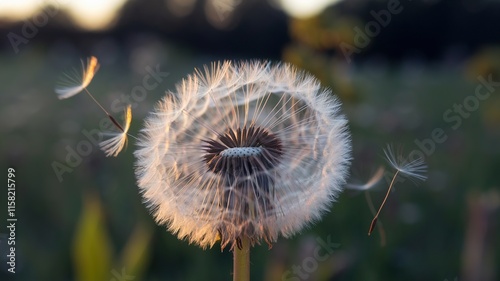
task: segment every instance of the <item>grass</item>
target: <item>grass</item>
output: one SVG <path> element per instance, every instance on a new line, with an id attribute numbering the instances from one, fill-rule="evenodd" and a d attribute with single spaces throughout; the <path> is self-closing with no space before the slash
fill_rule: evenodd
<path id="1" fill-rule="evenodd" d="M 281 280 L 283 272 L 303 263 L 319 237 L 326 238 L 329 234 L 340 247 L 326 261 L 318 263 L 318 268 L 308 274 L 320 279 L 355 280 L 451 280 L 460 274 L 469 213 L 466 202 L 476 195 L 498 187 L 499 147 L 499 119 L 497 113 L 500 96 L 496 92 L 454 130 L 443 118 L 443 113 L 474 93 L 478 81 L 468 78 L 469 69 L 439 65 L 411 64 L 382 67 L 367 64 L 354 68 L 344 79 L 357 98 L 345 103 L 344 110 L 350 121 L 354 148 L 353 179 L 367 178 L 383 162 L 382 150 L 388 142 L 404 145 L 405 151 L 419 149 L 415 142 L 430 138 L 435 128 L 442 128 L 447 137 L 426 160 L 429 167 L 428 182 L 415 186 L 408 182 L 396 185 L 396 193 L 391 195 L 381 216 L 387 236 L 387 246 L 381 249 L 376 230 L 370 238 L 365 234 L 372 218 L 364 197 L 361 193 L 345 192 L 322 221 L 289 240 L 281 239 L 270 252 L 265 245 L 252 249 L 251 268 L 254 279 Z M 53 88 L 61 71 L 78 63 L 78 57 L 56 57 L 42 47 L 26 50 L 15 58 L 5 53 L 0 55 L 0 116 L 2 167 L 15 166 L 17 179 L 16 208 L 19 221 L 17 243 L 20 275 L 33 280 L 78 280 L 73 248 L 77 226 L 84 210 L 83 197 L 95 193 L 102 207 L 101 227 L 111 253 L 109 273 L 121 270 L 123 253 L 136 226 L 140 224 L 152 232 L 144 265 L 128 264 L 138 280 L 199 280 L 200 276 L 208 280 L 231 280 L 231 255 L 216 248 L 206 251 L 178 240 L 163 228 L 156 226 L 143 205 L 135 183 L 133 161 L 134 142 L 131 138 L 128 149 L 116 158 L 107 158 L 95 147 L 90 155 L 82 157 L 82 163 L 64 175 L 62 183 L 58 181 L 51 165 L 55 160 L 64 164 L 68 146 L 73 148 L 86 138 L 80 132 L 97 128 L 99 120 L 104 117 L 96 106 L 84 95 L 63 101 L 57 100 Z M 103 65 L 89 88 L 105 107 L 122 94 L 129 94 L 133 87 L 141 83 L 142 74 L 129 66 L 127 57 L 122 54 L 118 60 Z M 176 61 L 157 60 L 171 75 L 156 89 L 148 93 L 147 98 L 135 108 L 130 132 L 135 135 L 142 126 L 142 120 L 167 89 L 172 89 L 176 81 L 209 60 L 168 46 Z M 500 242 L 490 239 L 487 249 L 498 263 Z M 379 202 L 384 195 L 386 185 L 382 185 L 371 193 L 374 201 Z M 491 229 L 498 232 L 500 226 L 498 220 L 491 220 Z M 1 212 L 0 219 L 5 222 L 5 212 Z M 2 280 L 8 275 L 1 271 Z"/>

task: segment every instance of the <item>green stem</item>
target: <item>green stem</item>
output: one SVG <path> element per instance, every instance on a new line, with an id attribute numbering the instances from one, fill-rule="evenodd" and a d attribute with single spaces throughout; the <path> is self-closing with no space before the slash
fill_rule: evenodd
<path id="1" fill-rule="evenodd" d="M 233 271 L 233 281 L 250 281 L 250 243 L 248 237 L 241 238 L 241 249 L 236 245 L 233 251 L 234 260 Z"/>

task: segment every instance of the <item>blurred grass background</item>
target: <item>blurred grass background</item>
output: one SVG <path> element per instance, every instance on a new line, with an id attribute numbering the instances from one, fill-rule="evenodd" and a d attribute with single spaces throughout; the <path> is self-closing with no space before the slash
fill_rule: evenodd
<path id="1" fill-rule="evenodd" d="M 0 55 L 0 138 L 1 164 L 5 180 L 8 166 L 16 168 L 16 275 L 7 272 L 6 190 L 1 194 L 0 280 L 231 280 L 232 254 L 216 247 L 206 251 L 181 241 L 154 222 L 142 202 L 134 178 L 134 139 L 117 158 L 107 158 L 94 146 L 88 156 L 83 156 L 80 163 L 63 174 L 60 182 L 53 168 L 55 162 L 67 165 L 68 146 L 72 150 L 88 138 L 81 132 L 97 130 L 104 115 L 84 93 L 64 101 L 58 101 L 53 89 L 62 73 L 78 66 L 81 58 L 96 54 L 102 67 L 88 88 L 104 106 L 109 108 L 124 95 L 130 96 L 134 87 L 142 85 L 147 66 L 170 74 L 134 106 L 131 133 L 137 134 L 144 118 L 166 91 L 195 68 L 220 59 L 263 59 L 288 61 L 314 74 L 340 97 L 350 124 L 354 153 L 350 182 L 365 182 L 384 162 L 382 150 L 387 143 L 402 145 L 407 153 L 422 149 L 415 143 L 430 139 L 435 128 L 441 128 L 448 138 L 426 156 L 429 180 L 416 186 L 408 180 L 397 184 L 380 218 L 385 232 L 385 244 L 381 245 L 381 233 L 377 231 L 370 237 L 366 235 L 372 216 L 364 193 L 351 191 L 344 192 L 323 220 L 289 240 L 280 239 L 270 251 L 264 244 L 252 249 L 252 280 L 498 280 L 500 259 L 499 221 L 500 197 L 500 98 L 498 86 L 465 117 L 455 130 L 442 114 L 474 96 L 480 77 L 500 82 L 500 57 L 499 36 L 480 29 L 464 30 L 464 42 L 457 42 L 449 37 L 459 31 L 461 26 L 450 23 L 417 33 L 413 30 L 399 31 L 409 20 L 418 28 L 427 21 L 439 21 L 440 11 L 467 15 L 472 19 L 485 18 L 484 22 L 470 22 L 470 26 L 496 28 L 487 17 L 500 9 L 494 0 L 473 9 L 464 2 L 452 10 L 455 1 L 433 1 L 406 6 L 405 15 L 395 15 L 389 26 L 348 62 L 339 47 L 342 42 L 355 44 L 354 26 L 362 27 L 371 20 L 369 11 L 386 8 L 387 1 L 360 1 L 354 9 L 349 1 L 342 1 L 309 18 L 294 18 L 265 1 L 238 1 L 230 12 L 214 23 L 206 10 L 196 10 L 187 18 L 161 17 L 162 11 L 155 8 L 161 1 L 151 1 L 139 6 L 132 0 L 121 12 L 120 20 L 108 29 L 87 31 L 73 24 L 62 14 L 52 18 L 29 43 L 21 45 L 17 54 L 7 40 L 9 32 L 21 32 L 23 22 L 2 21 L 0 34 L 4 40 Z M 318 244 L 318 238 L 339 244 L 325 261 L 307 264 Z M 377 208 L 385 193 L 387 184 L 385 180 L 369 193 Z M 423 36 L 418 47 L 408 41 L 412 34 Z M 299 265 L 303 275 L 292 273 Z M 422 13 L 436 17 L 421 18 Z M 166 28 L 164 23 L 177 24 Z M 122 112 L 112 112 L 118 118 Z"/>

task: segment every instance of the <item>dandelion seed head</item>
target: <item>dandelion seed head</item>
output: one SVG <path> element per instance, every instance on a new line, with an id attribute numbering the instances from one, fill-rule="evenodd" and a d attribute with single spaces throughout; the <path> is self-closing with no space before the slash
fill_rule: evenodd
<path id="1" fill-rule="evenodd" d="M 178 84 L 175 91 L 167 93 L 147 119 L 138 139 L 136 174 L 142 195 L 158 223 L 163 224 L 181 239 L 186 239 L 203 247 L 211 247 L 219 240 L 223 249 L 227 246 L 234 247 L 239 239 L 247 236 L 252 243 L 275 242 L 279 235 L 289 237 L 321 217 L 342 190 L 346 180 L 351 148 L 346 118 L 339 113 L 340 103 L 330 91 L 323 89 L 315 78 L 287 64 L 273 64 L 262 62 L 245 62 L 239 63 L 225 62 L 211 65 L 190 75 Z"/>

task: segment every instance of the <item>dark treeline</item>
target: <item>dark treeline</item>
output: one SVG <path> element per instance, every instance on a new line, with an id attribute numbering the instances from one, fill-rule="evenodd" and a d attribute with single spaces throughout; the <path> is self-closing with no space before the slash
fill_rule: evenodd
<path id="1" fill-rule="evenodd" d="M 126 39 L 130 34 L 145 32 L 167 40 L 171 40 L 194 49 L 221 55 L 232 54 L 243 57 L 259 57 L 280 58 L 283 47 L 291 41 L 288 30 L 289 19 L 284 12 L 275 8 L 265 0 L 243 0 L 235 6 L 233 11 L 221 16 L 227 20 L 222 27 L 211 24 L 207 17 L 204 0 L 198 0 L 191 12 L 183 17 L 177 17 L 166 8 L 164 0 L 129 0 L 122 9 L 116 23 L 108 30 L 96 32 L 83 31 L 74 26 L 65 14 L 56 12 L 50 15 L 46 24 L 37 28 L 36 36 L 29 39 L 38 43 L 47 44 L 64 39 L 84 48 L 97 38 L 111 37 L 118 41 Z M 335 15 L 355 17 L 366 24 L 359 26 L 362 30 L 371 21 L 375 21 L 373 14 L 388 9 L 388 5 L 398 5 L 401 12 L 392 15 L 386 26 L 381 26 L 381 32 L 371 40 L 369 48 L 364 49 L 360 58 L 380 54 L 390 59 L 416 55 L 426 59 L 441 59 L 446 53 L 455 52 L 461 56 L 468 55 L 482 46 L 500 43 L 500 32 L 497 28 L 500 14 L 500 3 L 483 0 L 478 1 L 466 0 L 434 0 L 422 1 L 400 0 L 378 1 L 344 1 L 327 9 L 321 17 L 327 17 L 333 10 Z M 0 23 L 1 49 L 12 50 L 12 33 L 21 36 L 25 22 L 11 23 Z M 40 13 L 48 13 L 49 7 Z"/>

